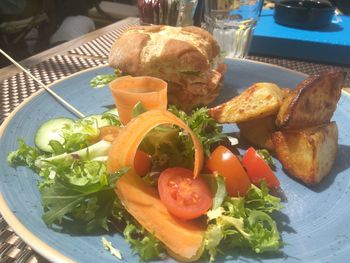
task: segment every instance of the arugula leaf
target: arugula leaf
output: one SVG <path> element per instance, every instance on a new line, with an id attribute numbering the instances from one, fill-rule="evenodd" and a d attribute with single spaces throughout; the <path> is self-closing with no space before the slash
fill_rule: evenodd
<path id="1" fill-rule="evenodd" d="M 51 183 L 42 184 L 40 188 L 44 210 L 43 220 L 47 225 L 52 226 L 56 224 L 64 227 L 63 220 L 72 220 L 80 223 L 83 227 L 83 232 L 92 232 L 101 229 L 108 230 L 107 219 L 111 214 L 112 209 L 115 197 L 114 188 L 115 180 L 120 176 L 126 172 L 126 168 L 121 170 L 114 176 L 110 178 L 107 172 L 105 163 L 94 161 L 77 161 L 70 165 L 63 163 L 57 164 L 56 169 L 56 175 L 53 180 L 51 178 Z"/>

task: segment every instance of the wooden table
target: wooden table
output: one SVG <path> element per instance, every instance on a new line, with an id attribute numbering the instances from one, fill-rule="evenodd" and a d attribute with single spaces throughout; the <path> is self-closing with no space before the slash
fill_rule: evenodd
<path id="1" fill-rule="evenodd" d="M 84 69 L 107 64 L 108 53 L 111 45 L 118 36 L 129 26 L 138 24 L 138 18 L 128 18 L 92 32 L 83 36 L 50 49 L 22 61 L 21 64 L 27 68 L 38 78 L 47 85 L 56 80 Z M 0 69 L 0 123 L 26 98 L 39 89 L 39 86 L 13 65 Z M 38 255 L 14 233 L 0 215 L 0 262 L 45 262 L 47 261 Z M 302 72 L 308 74 L 315 74 L 325 70 L 333 69 L 342 70 L 348 72 L 345 89 L 350 92 L 350 67 L 345 67 L 302 61 L 280 58 L 257 56 L 252 55 L 248 57 L 250 59 L 277 65 Z"/>

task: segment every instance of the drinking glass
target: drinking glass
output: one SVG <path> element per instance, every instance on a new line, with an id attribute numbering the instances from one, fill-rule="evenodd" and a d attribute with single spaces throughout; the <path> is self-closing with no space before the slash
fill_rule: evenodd
<path id="1" fill-rule="evenodd" d="M 205 0 L 205 7 L 204 16 L 205 28 L 214 35 L 226 57 L 243 58 L 247 56 L 253 33 L 260 15 L 263 4 L 263 0 Z"/>

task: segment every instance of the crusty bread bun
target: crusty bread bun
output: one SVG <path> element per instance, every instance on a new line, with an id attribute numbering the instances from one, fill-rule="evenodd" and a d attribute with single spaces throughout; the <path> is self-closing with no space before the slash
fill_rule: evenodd
<path id="1" fill-rule="evenodd" d="M 151 76 L 160 78 L 168 82 L 168 97 L 169 103 L 174 104 L 185 110 L 190 110 L 197 106 L 206 105 L 213 101 L 219 95 L 220 84 L 224 73 L 226 69 L 223 65 L 218 63 L 218 58 L 220 51 L 219 45 L 210 33 L 200 28 L 192 26 L 186 27 L 180 27 L 160 26 L 139 26 L 130 28 L 121 36 L 116 40 L 111 49 L 109 59 L 109 64 L 113 67 L 120 69 L 123 73 L 135 76 Z"/>

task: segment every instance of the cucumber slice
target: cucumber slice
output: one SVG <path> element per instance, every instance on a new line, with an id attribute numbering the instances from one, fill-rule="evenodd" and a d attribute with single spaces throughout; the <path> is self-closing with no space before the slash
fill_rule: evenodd
<path id="1" fill-rule="evenodd" d="M 35 137 L 35 145 L 40 149 L 43 151 L 52 153 L 54 151 L 53 150 L 49 144 L 50 140 L 56 140 L 63 144 L 64 140 L 61 131 L 64 126 L 66 125 L 70 125 L 74 124 L 74 120 L 67 118 L 56 118 L 48 121 L 42 124 L 37 131 Z"/>
<path id="2" fill-rule="evenodd" d="M 85 120 L 92 121 L 97 124 L 98 129 L 99 128 L 110 125 L 110 123 L 108 119 L 104 119 L 103 120 L 102 115 L 89 115 L 91 116 L 86 116 L 88 117 L 83 118 L 83 122 Z"/>

